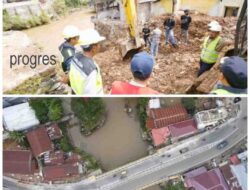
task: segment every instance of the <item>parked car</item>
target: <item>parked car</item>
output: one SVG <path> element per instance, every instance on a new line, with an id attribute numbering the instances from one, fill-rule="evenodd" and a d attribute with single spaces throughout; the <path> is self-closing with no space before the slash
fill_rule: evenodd
<path id="1" fill-rule="evenodd" d="M 225 148 L 228 144 L 229 143 L 225 140 L 226 141 L 222 141 L 221 143 L 217 145 L 217 149 L 221 149 Z"/>

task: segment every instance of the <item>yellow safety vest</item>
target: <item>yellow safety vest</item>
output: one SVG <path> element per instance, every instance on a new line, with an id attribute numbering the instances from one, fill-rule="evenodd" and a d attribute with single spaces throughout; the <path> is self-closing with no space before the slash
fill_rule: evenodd
<path id="1" fill-rule="evenodd" d="M 77 95 L 90 94 L 103 94 L 103 90 L 102 79 L 98 65 L 91 59 L 86 57 L 82 54 L 76 54 L 76 55 L 73 59 L 70 66 L 69 78 L 71 87 L 73 90 Z M 95 77 L 94 81 L 89 81 L 89 76 L 95 69 L 97 72 L 96 79 Z M 93 85 L 86 87 L 88 86 L 86 86 L 88 82 L 93 83 Z M 90 88 L 92 89 L 87 89 Z"/>
<path id="2" fill-rule="evenodd" d="M 231 92 L 230 92 L 224 89 L 216 89 L 212 91 L 211 90 L 211 94 L 224 95 L 231 95 L 236 94 Z"/>
<path id="3" fill-rule="evenodd" d="M 221 38 L 219 35 L 217 38 L 213 40 L 209 43 L 208 44 L 209 37 L 206 38 L 203 44 L 203 48 L 201 54 L 201 60 L 206 63 L 211 64 L 215 63 L 217 60 L 219 56 L 219 52 L 216 51 L 216 47 L 218 43 L 221 39 Z"/>

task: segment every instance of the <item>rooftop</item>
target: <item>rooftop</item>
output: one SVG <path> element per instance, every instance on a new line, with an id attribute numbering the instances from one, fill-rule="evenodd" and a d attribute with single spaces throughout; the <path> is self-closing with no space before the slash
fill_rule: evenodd
<path id="1" fill-rule="evenodd" d="M 28 140 L 31 147 L 31 149 L 35 157 L 38 157 L 45 153 L 45 152 L 53 150 L 52 142 L 51 141 L 49 137 L 45 127 L 43 126 L 39 126 L 39 127 L 32 130 L 27 133 L 26 136 Z"/>
<path id="2" fill-rule="evenodd" d="M 236 177 L 234 176 L 232 172 L 229 164 L 225 164 L 227 165 L 222 165 L 224 166 L 220 167 L 220 169 L 224 177 L 227 182 L 227 183 L 230 188 L 230 190 L 243 190 L 240 186 L 238 181 Z"/>
<path id="3" fill-rule="evenodd" d="M 222 175 L 222 174 L 218 168 L 215 169 L 201 173 L 197 174 L 199 175 L 194 175 L 191 177 L 186 177 L 185 179 L 185 183 L 188 188 L 192 188 L 191 187 L 197 190 L 229 190 L 229 189 Z"/>
<path id="4" fill-rule="evenodd" d="M 193 134 L 197 132 L 197 128 L 196 123 L 194 119 L 190 119 L 188 120 L 187 120 L 177 123 L 170 125 L 168 127 L 172 137 L 177 137 L 179 138 Z"/>
<path id="5" fill-rule="evenodd" d="M 34 174 L 35 171 L 37 167 L 35 166 L 37 165 L 36 161 L 33 156 L 30 150 L 4 150 L 3 153 L 3 173 L 23 174 Z"/>
<path id="6" fill-rule="evenodd" d="M 158 128 L 165 127 L 171 124 L 175 123 L 188 119 L 188 114 L 185 108 L 179 104 L 174 106 L 164 108 L 152 109 L 150 109 L 149 114 L 149 118 L 152 118 L 154 121 L 154 127 Z"/>
<path id="7" fill-rule="evenodd" d="M 152 132 L 151 130 L 153 140 L 154 146 L 158 146 L 164 144 L 170 135 L 170 131 L 169 131 L 168 127 L 164 127 L 162 128 L 152 129 Z"/>
<path id="8" fill-rule="evenodd" d="M 40 122 L 39 121 L 36 117 L 34 110 L 29 106 L 29 103 L 24 103 L 20 104 L 8 107 L 3 109 L 3 122 L 6 129 L 6 130 L 11 131 L 22 131 L 30 128 L 34 126 L 39 125 Z"/>
<path id="9" fill-rule="evenodd" d="M 50 126 L 46 128 L 48 134 L 51 140 L 53 140 L 58 139 L 62 137 L 62 132 L 57 123 L 55 123 Z"/>
<path id="10" fill-rule="evenodd" d="M 55 181 L 64 179 L 77 176 L 80 174 L 79 168 L 79 164 L 77 163 L 71 163 L 67 164 L 51 166 L 47 166 L 43 168 L 43 176 L 45 181 Z"/>

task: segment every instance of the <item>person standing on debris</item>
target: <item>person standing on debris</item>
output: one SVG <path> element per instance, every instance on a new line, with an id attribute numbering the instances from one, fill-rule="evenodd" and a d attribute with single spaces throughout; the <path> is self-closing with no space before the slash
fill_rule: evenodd
<path id="1" fill-rule="evenodd" d="M 59 47 L 59 51 L 60 51 L 63 58 L 62 64 L 62 68 L 65 73 L 68 73 L 70 69 L 70 62 L 73 58 L 76 52 L 76 48 L 75 47 L 78 43 L 80 35 L 80 32 L 77 27 L 70 25 L 68 26 L 66 26 L 63 31 L 63 35 L 65 40 Z"/>
<path id="2" fill-rule="evenodd" d="M 212 90 L 211 94 L 225 95 L 230 94 L 247 94 L 247 63 L 241 58 L 237 56 L 233 56 L 231 57 L 226 57 L 221 59 L 220 71 L 221 71 L 220 77 L 219 80 L 220 80 L 218 84 L 216 84 L 214 90 Z"/>
<path id="3" fill-rule="evenodd" d="M 226 44 L 224 39 L 220 36 L 220 31 L 221 33 L 222 29 L 221 25 L 217 24 L 214 24 L 209 26 L 209 30 L 210 32 L 208 37 L 206 37 L 204 41 L 202 46 L 202 50 L 200 58 L 200 68 L 198 72 L 198 77 L 204 73 L 205 72 L 211 69 L 216 62 L 219 56 L 219 54 L 225 46 Z"/>
<path id="4" fill-rule="evenodd" d="M 152 32 L 152 34 L 150 38 L 150 53 L 151 55 L 156 57 L 158 54 L 159 47 L 160 41 L 161 36 L 162 32 L 157 26 Z"/>
<path id="5" fill-rule="evenodd" d="M 150 30 L 147 23 L 145 23 L 144 26 L 143 30 L 142 28 L 143 38 L 145 42 L 145 44 L 146 48 L 149 43 Z"/>
<path id="6" fill-rule="evenodd" d="M 164 21 L 164 25 L 166 38 L 166 45 L 168 45 L 169 41 L 171 45 L 175 48 L 179 47 L 178 46 L 175 39 L 174 35 L 174 31 L 173 30 L 175 26 L 175 16 L 173 13 L 170 18 L 168 18 Z"/>
<path id="7" fill-rule="evenodd" d="M 143 95 L 150 94 L 158 94 L 160 93 L 146 86 L 153 70 L 154 62 L 155 62 L 153 57 L 146 52 L 144 51 L 139 53 L 138 53 L 132 58 L 131 63 L 131 69 L 134 79 L 130 82 L 124 82 L 116 81 L 112 84 L 111 93 L 113 95 L 134 95 L 139 94 Z"/>
<path id="8" fill-rule="evenodd" d="M 71 87 L 73 89 L 74 93 L 78 95 L 89 94 L 97 95 L 99 94 L 103 94 L 103 90 L 102 79 L 99 67 L 92 58 L 98 53 L 100 46 L 99 48 L 99 43 L 106 39 L 102 36 L 95 30 L 93 29 L 86 29 L 81 33 L 79 43 L 83 51 L 83 53 L 77 53 L 71 61 L 70 63 L 71 65 L 70 69 L 69 76 Z"/>
<path id="9" fill-rule="evenodd" d="M 189 14 L 189 10 L 185 9 L 187 10 L 184 10 L 185 15 L 182 15 L 181 18 L 181 38 L 185 37 L 184 38 L 184 43 L 188 44 L 188 32 L 189 26 L 192 21 L 192 19 L 190 15 Z"/>

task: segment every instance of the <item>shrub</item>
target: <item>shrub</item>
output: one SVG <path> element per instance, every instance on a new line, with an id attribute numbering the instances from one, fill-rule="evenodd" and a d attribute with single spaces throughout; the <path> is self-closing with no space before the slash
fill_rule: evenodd
<path id="1" fill-rule="evenodd" d="M 10 16 L 6 10 L 3 10 L 3 30 L 6 31 L 11 29 L 12 25 L 11 21 L 11 17 Z"/>
<path id="2" fill-rule="evenodd" d="M 141 127 L 143 131 L 147 131 L 146 124 L 147 116 L 146 109 L 149 99 L 150 98 L 139 98 L 137 106 L 137 114 L 139 118 L 140 123 L 140 127 Z"/>
<path id="3" fill-rule="evenodd" d="M 36 16 L 33 16 L 27 21 L 30 27 L 33 27 L 38 26 L 42 24 L 42 20 L 41 22 L 40 17 Z"/>
<path id="4" fill-rule="evenodd" d="M 21 30 L 25 29 L 30 28 L 30 26 L 28 22 L 26 22 L 28 21 L 23 19 L 19 16 L 13 16 L 12 18 L 11 16 L 11 21 L 12 25 L 11 29 L 16 30 Z"/>
<path id="5" fill-rule="evenodd" d="M 67 11 L 67 7 L 65 1 L 66 0 L 56 0 L 52 3 L 54 4 L 52 5 L 55 12 L 59 15 L 65 15 Z"/>
<path id="6" fill-rule="evenodd" d="M 91 131 L 97 127 L 99 122 L 103 117 L 105 113 L 105 105 L 101 98 L 97 98 L 84 99 L 82 98 L 73 98 L 71 102 L 71 106 L 72 110 L 81 122 L 83 131 L 87 132 L 86 133 Z"/>
<path id="7" fill-rule="evenodd" d="M 63 115 L 63 109 L 61 100 L 57 98 L 37 98 L 35 99 L 31 99 L 30 104 L 31 107 L 33 108 L 38 119 L 41 123 L 45 123 L 49 121 L 56 121 L 60 119 Z"/>
<path id="8" fill-rule="evenodd" d="M 40 16 L 39 17 L 42 23 L 42 24 L 46 24 L 50 22 L 50 19 L 48 15 L 43 11 L 42 11 Z"/>

